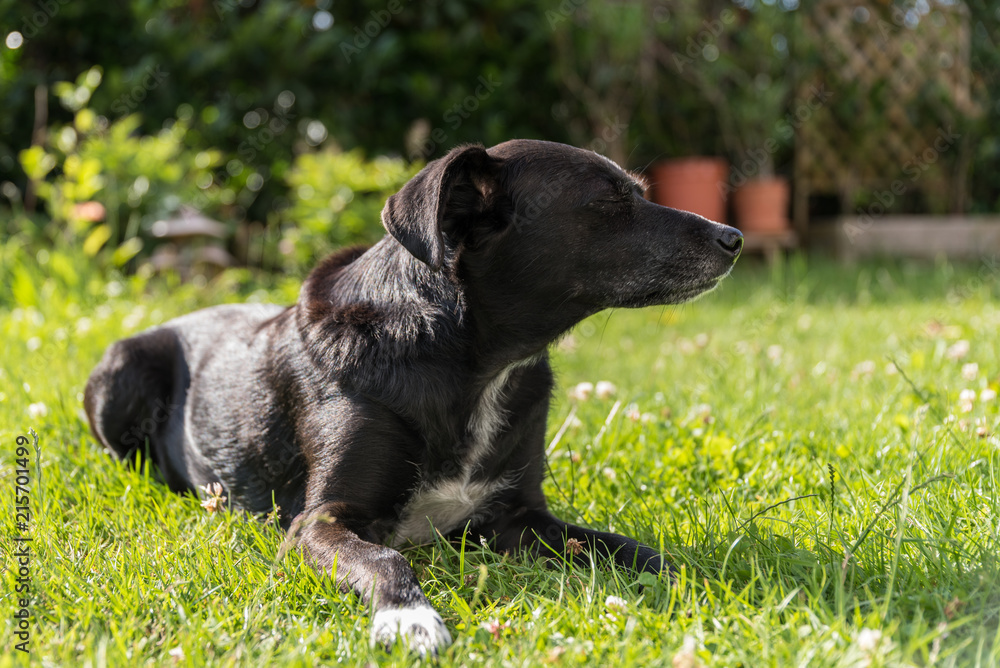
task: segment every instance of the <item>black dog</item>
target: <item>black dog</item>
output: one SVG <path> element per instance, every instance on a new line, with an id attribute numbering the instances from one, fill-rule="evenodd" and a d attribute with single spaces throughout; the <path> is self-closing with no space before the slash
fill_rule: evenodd
<path id="1" fill-rule="evenodd" d="M 730 270 L 742 247 L 742 235 L 735 229 L 646 201 L 639 180 L 598 154 L 555 143 L 515 140 L 490 148 L 463 146 L 432 162 L 387 201 L 381 217 L 389 234 L 369 250 L 346 250 L 322 262 L 307 279 L 294 306 L 229 305 L 202 310 L 112 345 L 89 379 L 84 402 L 96 438 L 124 459 L 146 451 L 173 490 L 192 490 L 219 481 L 234 505 L 259 514 L 280 506 L 282 518 L 319 569 L 332 572 L 340 586 L 374 603 L 373 640 L 389 644 L 401 636 L 423 653 L 451 642 L 446 626 L 427 601 L 405 557 L 389 546 L 430 540 L 435 534 L 485 536 L 494 550 L 565 554 L 568 541 L 625 567 L 659 573 L 664 566 L 659 553 L 629 538 L 570 525 L 549 514 L 542 491 L 546 421 L 553 382 L 546 346 L 580 320 L 603 309 L 681 303 L 713 288 Z"/>

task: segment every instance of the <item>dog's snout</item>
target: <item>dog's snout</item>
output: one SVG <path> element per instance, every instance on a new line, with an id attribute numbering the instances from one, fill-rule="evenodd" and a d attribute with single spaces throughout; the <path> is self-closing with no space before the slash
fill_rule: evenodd
<path id="1" fill-rule="evenodd" d="M 720 234 L 717 240 L 718 244 L 728 253 L 732 255 L 734 259 L 740 254 L 744 241 L 742 233 L 737 229 L 730 227 L 726 227 Z"/>

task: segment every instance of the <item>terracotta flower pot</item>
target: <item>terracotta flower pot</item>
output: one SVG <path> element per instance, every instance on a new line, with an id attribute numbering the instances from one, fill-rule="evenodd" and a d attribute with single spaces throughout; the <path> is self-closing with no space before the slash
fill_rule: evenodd
<path id="1" fill-rule="evenodd" d="M 744 232 L 769 233 L 778 233 L 787 231 L 789 227 L 788 210 L 790 191 L 788 180 L 781 177 L 774 177 L 751 180 L 735 190 L 733 197 L 734 211 L 737 219 L 736 226 Z"/>
<path id="2" fill-rule="evenodd" d="M 718 222 L 725 222 L 726 213 L 725 185 L 728 178 L 729 165 L 724 158 L 695 157 L 660 162 L 652 166 L 649 173 L 653 188 L 653 201 L 664 206 L 692 212 Z"/>

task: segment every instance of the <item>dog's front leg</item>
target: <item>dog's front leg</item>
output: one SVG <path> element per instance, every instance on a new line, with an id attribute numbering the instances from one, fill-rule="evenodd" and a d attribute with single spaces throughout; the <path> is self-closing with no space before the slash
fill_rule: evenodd
<path id="1" fill-rule="evenodd" d="M 363 539 L 337 518 L 337 508 L 327 507 L 319 509 L 297 519 L 291 530 L 292 534 L 299 533 L 303 547 L 317 568 L 334 576 L 342 590 L 352 590 L 374 609 L 371 642 L 390 646 L 398 639 L 403 639 L 411 649 L 424 654 L 433 653 L 451 643 L 451 637 L 442 619 L 425 597 L 407 560 L 395 550 Z"/>
<path id="2" fill-rule="evenodd" d="M 586 553 L 591 553 L 600 560 L 613 562 L 618 566 L 636 571 L 657 574 L 669 568 L 664 562 L 659 552 L 630 538 L 612 533 L 598 531 L 570 524 L 555 517 L 545 509 L 523 509 L 505 518 L 498 524 L 483 528 L 484 535 L 493 534 L 495 549 L 503 552 L 526 551 L 542 557 L 569 557 L 578 563 L 587 563 Z"/>

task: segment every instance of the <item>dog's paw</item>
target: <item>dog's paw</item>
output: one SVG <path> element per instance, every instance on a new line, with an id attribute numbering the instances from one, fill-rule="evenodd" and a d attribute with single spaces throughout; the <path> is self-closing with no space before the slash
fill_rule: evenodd
<path id="1" fill-rule="evenodd" d="M 371 645 L 380 644 L 387 647 L 392 645 L 399 639 L 403 639 L 410 649 L 418 652 L 422 655 L 435 654 L 453 641 L 442 619 L 432 607 L 414 607 L 412 608 L 384 609 L 376 612 L 373 618 L 371 640 Z"/>

